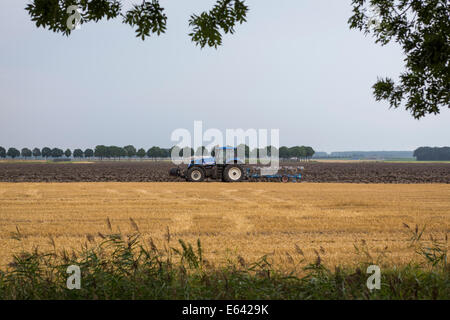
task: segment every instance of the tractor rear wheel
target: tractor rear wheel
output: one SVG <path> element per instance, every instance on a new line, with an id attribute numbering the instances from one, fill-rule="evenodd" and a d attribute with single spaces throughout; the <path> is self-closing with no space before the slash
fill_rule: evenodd
<path id="1" fill-rule="evenodd" d="M 231 165 L 226 166 L 223 175 L 224 181 L 229 182 L 239 182 L 243 180 L 244 176 L 244 172 L 243 168 L 239 165 L 235 164 Z"/>
<path id="2" fill-rule="evenodd" d="M 198 167 L 193 167 L 189 169 L 187 173 L 187 180 L 191 182 L 200 182 L 204 181 L 205 177 L 205 172 L 202 168 Z"/>

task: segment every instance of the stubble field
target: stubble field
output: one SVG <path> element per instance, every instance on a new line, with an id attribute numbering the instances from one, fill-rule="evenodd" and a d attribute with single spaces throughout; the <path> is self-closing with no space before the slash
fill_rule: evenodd
<path id="1" fill-rule="evenodd" d="M 287 266 L 291 256 L 301 258 L 301 251 L 307 261 L 314 261 L 319 253 L 323 263 L 328 266 L 356 264 L 362 257 L 355 252 L 354 244 L 363 248 L 365 243 L 369 252 L 374 256 L 385 255 L 384 261 L 390 264 L 403 265 L 414 259 L 414 251 L 410 246 L 409 237 L 403 224 L 426 226 L 427 233 L 443 240 L 449 231 L 450 213 L 450 184 L 402 184 L 272 183 L 242 183 L 238 184 L 208 183 L 195 184 L 191 183 L 79 182 L 73 183 L 0 183 L 0 264 L 4 266 L 11 261 L 11 254 L 37 246 L 45 250 L 79 248 L 84 243 L 93 244 L 101 241 L 100 233 L 111 233 L 106 222 L 109 217 L 113 231 L 128 234 L 136 232 L 130 217 L 137 225 L 145 240 L 152 239 L 159 246 L 163 246 L 167 239 L 167 229 L 170 234 L 170 245 L 177 246 L 176 240 L 181 239 L 193 243 L 199 238 L 203 244 L 205 258 L 214 265 L 222 265 L 230 258 L 234 259 L 239 255 L 248 260 L 254 260 L 266 254 L 280 266 Z M 17 227 L 22 240 L 17 242 Z"/>

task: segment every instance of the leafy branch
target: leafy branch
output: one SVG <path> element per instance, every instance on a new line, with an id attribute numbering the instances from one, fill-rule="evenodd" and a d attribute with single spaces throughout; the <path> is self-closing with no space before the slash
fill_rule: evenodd
<path id="1" fill-rule="evenodd" d="M 36 26 L 69 36 L 73 30 L 67 26 L 68 19 L 72 19 L 73 12 L 68 9 L 72 6 L 79 7 L 80 25 L 91 21 L 96 22 L 106 18 L 107 20 L 122 17 L 122 23 L 127 24 L 135 29 L 136 36 L 144 40 L 152 34 L 160 35 L 166 31 L 167 25 L 167 17 L 158 0 L 144 1 L 139 4 L 135 4 L 127 12 L 122 12 L 122 0 L 33 0 L 25 8 Z M 216 48 L 223 43 L 221 31 L 226 34 L 235 32 L 236 24 L 245 22 L 248 9 L 243 0 L 218 0 L 212 10 L 203 12 L 198 16 L 194 14 L 188 22 L 193 31 L 189 35 L 194 43 L 202 48 L 206 45 Z"/>
<path id="2" fill-rule="evenodd" d="M 357 29 L 373 36 L 376 42 L 384 46 L 393 41 L 400 45 L 405 55 L 405 71 L 400 74 L 398 84 L 388 77 L 380 77 L 373 86 L 373 94 L 377 101 L 385 100 L 389 103 L 390 107 L 397 108 L 404 106 L 406 110 L 410 111 L 414 118 L 419 119 L 428 114 L 439 114 L 441 109 L 450 108 L 450 69 L 449 65 L 450 51 L 450 12 L 448 0 L 352 0 L 353 15 L 348 22 L 351 29 Z M 378 11 L 377 24 L 372 23 L 373 18 L 368 13 L 370 9 Z"/>

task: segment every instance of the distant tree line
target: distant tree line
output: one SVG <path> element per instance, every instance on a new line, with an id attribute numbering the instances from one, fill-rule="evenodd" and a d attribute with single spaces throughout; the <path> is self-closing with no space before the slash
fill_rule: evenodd
<path id="1" fill-rule="evenodd" d="M 450 161 L 450 147 L 420 147 L 415 150 L 413 154 L 415 158 L 419 161 Z"/>
<path id="2" fill-rule="evenodd" d="M 106 159 L 114 158 L 112 159 L 131 158 L 141 158 L 141 159 L 146 157 L 155 159 L 158 158 L 169 158 L 171 153 L 171 149 L 160 148 L 156 146 L 152 147 L 146 151 L 144 148 L 137 149 L 132 145 L 130 145 L 123 147 L 99 145 L 95 147 L 94 156 L 101 159 L 108 158 Z"/>
<path id="3" fill-rule="evenodd" d="M 289 147 L 281 146 L 279 150 L 279 157 L 282 159 L 290 159 L 294 158 L 298 160 L 306 160 L 306 161 L 310 159 L 314 156 L 315 152 L 315 151 L 312 147 L 308 146 L 296 146 L 288 148 Z"/>
<path id="4" fill-rule="evenodd" d="M 41 149 L 37 148 L 31 150 L 28 148 L 22 148 L 21 151 L 13 147 L 9 148 L 6 152 L 6 148 L 0 147 L 0 158 L 4 158 L 9 157 L 13 159 L 21 157 L 25 159 L 34 157 L 35 158 L 59 158 L 64 156 L 68 158 L 72 157 L 72 151 L 69 149 L 63 150 L 59 148 L 53 148 L 45 147 Z M 83 151 L 79 149 L 75 149 L 73 153 L 73 157 L 93 157 L 94 153 L 92 149 L 87 149 Z"/>
<path id="5" fill-rule="evenodd" d="M 128 145 L 124 147 L 112 146 L 98 145 L 93 149 L 87 149 L 83 150 L 78 148 L 73 150 L 67 149 L 64 151 L 59 148 L 53 148 L 45 147 L 41 149 L 37 148 L 32 149 L 24 148 L 20 151 L 12 147 L 7 150 L 0 146 L 0 158 L 4 158 L 8 157 L 13 159 L 21 157 L 25 159 L 34 157 L 35 159 L 40 158 L 59 158 L 63 157 L 70 158 L 85 158 L 89 159 L 94 157 L 100 159 L 110 159 L 135 158 L 148 158 L 153 159 L 170 158 L 174 148 L 180 149 L 175 152 L 181 157 L 184 155 L 193 156 L 195 155 L 200 156 L 209 152 L 204 146 L 200 147 L 195 151 L 191 148 L 186 148 L 182 149 L 175 146 L 171 148 L 162 148 L 154 146 L 147 150 L 142 148 L 137 149 L 132 145 Z M 295 146 L 289 148 L 284 146 L 279 148 L 279 158 L 286 159 L 308 160 L 314 155 L 315 151 L 311 147 L 303 146 Z M 249 146 L 245 145 L 241 145 L 237 148 L 244 148 L 246 158 L 258 158 L 266 156 L 271 156 L 271 146 L 264 148 L 250 150 Z M 213 149 L 210 154 L 214 155 Z"/>
<path id="6" fill-rule="evenodd" d="M 63 157 L 70 158 L 85 158 L 89 159 L 94 157 L 101 159 L 141 158 L 170 158 L 172 148 L 168 149 L 162 148 L 156 146 L 152 147 L 146 151 L 145 149 L 141 148 L 137 150 L 134 146 L 130 145 L 124 147 L 99 145 L 92 149 L 89 148 L 84 150 L 78 148 L 73 150 L 67 149 L 65 151 L 59 148 L 53 148 L 45 147 L 41 149 L 37 148 L 31 150 L 28 148 L 23 148 L 20 152 L 17 148 L 12 147 L 7 150 L 3 147 L 0 146 L 0 158 L 4 158 L 8 157 L 13 159 L 21 157 L 25 159 L 34 157 L 35 159 L 40 158 L 59 158 Z"/>

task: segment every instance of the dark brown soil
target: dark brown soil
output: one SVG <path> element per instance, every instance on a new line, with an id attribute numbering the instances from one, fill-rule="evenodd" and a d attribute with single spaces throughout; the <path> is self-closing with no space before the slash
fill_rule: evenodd
<path id="1" fill-rule="evenodd" d="M 73 163 L 0 163 L 0 182 L 85 182 L 110 181 L 139 182 L 166 181 L 184 181 L 183 179 L 170 177 L 168 173 L 169 169 L 175 166 L 170 162 L 136 161 L 114 161 L 77 164 Z M 372 162 L 350 163 L 321 163 L 312 162 L 308 163 L 291 163 L 282 165 L 297 166 L 303 166 L 303 181 L 312 182 L 335 182 L 358 183 L 450 183 L 450 164 L 440 163 L 392 163 Z"/>

